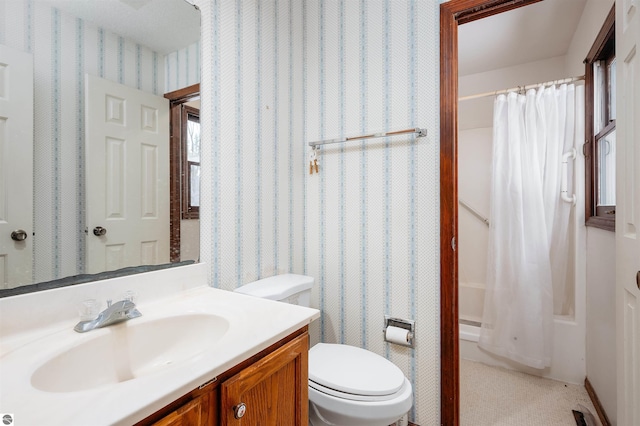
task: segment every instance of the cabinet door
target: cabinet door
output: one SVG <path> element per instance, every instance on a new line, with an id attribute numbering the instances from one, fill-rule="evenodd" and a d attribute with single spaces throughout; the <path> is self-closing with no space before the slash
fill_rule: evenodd
<path id="1" fill-rule="evenodd" d="M 211 401 L 215 398 L 213 393 L 207 393 L 187 403 L 152 425 L 155 426 L 202 426 L 215 424 L 215 413 L 211 408 Z"/>
<path id="2" fill-rule="evenodd" d="M 308 334 L 305 333 L 240 372 L 221 384 L 221 426 L 299 426 L 308 424 Z M 237 408 L 244 406 L 243 413 L 238 413 Z"/>

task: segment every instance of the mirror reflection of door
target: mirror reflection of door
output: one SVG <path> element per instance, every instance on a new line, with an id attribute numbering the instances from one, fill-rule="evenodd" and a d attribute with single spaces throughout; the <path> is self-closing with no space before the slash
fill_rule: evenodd
<path id="1" fill-rule="evenodd" d="M 32 281 L 33 205 L 33 62 L 32 55 L 0 45 L 0 288 L 12 288 Z"/>
<path id="2" fill-rule="evenodd" d="M 160 264 L 169 262 L 169 189 L 166 178 L 169 170 L 169 102 L 164 98 L 87 74 L 86 87 L 87 98 L 86 107 L 86 155 L 93 165 L 86 168 L 87 194 L 87 272 L 92 273 L 131 266 Z"/>

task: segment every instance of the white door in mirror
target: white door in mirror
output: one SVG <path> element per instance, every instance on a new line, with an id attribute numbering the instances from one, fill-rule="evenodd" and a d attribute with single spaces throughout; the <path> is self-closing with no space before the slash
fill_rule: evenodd
<path id="1" fill-rule="evenodd" d="M 169 103 L 167 99 L 87 74 L 86 79 L 86 176 L 87 272 L 92 273 L 118 269 L 129 266 L 159 264 L 169 262 L 169 115 Z"/>
<path id="2" fill-rule="evenodd" d="M 32 282 L 33 204 L 33 60 L 31 55 L 0 45 L 0 288 L 11 288 Z"/>

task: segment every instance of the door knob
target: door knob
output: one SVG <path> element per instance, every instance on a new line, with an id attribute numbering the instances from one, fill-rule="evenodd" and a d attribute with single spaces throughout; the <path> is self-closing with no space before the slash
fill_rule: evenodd
<path id="1" fill-rule="evenodd" d="M 108 231 L 104 228 L 100 226 L 98 226 L 93 229 L 93 234 L 96 236 L 104 236 L 107 232 Z"/>
<path id="2" fill-rule="evenodd" d="M 28 235 L 27 234 L 24 230 L 19 229 L 12 232 L 11 235 L 12 240 L 17 241 L 22 241 L 26 240 Z"/>
<path id="3" fill-rule="evenodd" d="M 236 419 L 240 419 L 241 418 L 245 415 L 246 411 L 246 407 L 245 403 L 242 403 L 241 401 L 241 403 L 235 406 L 234 407 L 234 416 Z"/>

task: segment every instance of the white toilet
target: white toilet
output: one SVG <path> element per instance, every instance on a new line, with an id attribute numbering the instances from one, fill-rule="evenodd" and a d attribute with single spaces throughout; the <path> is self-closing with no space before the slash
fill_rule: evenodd
<path id="1" fill-rule="evenodd" d="M 412 386 L 398 367 L 386 359 L 370 351 L 349 345 L 319 343 L 309 350 L 309 413 L 310 425 L 317 426 L 329 425 L 352 426 L 388 426 L 396 421 L 409 411 L 412 405 Z M 307 276 L 291 274 L 275 276 L 250 283 L 235 290 L 240 293 L 309 307 L 311 288 L 315 279 Z"/>

